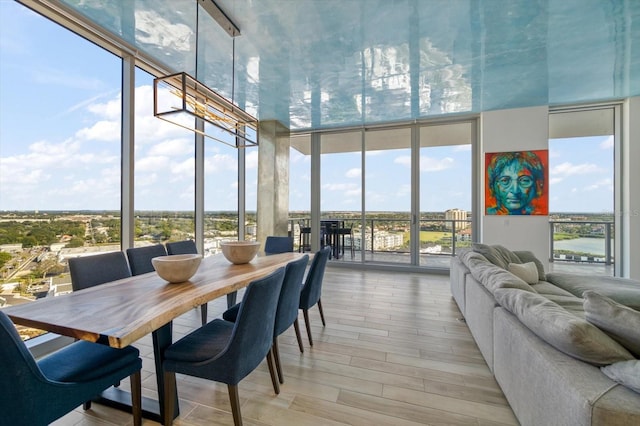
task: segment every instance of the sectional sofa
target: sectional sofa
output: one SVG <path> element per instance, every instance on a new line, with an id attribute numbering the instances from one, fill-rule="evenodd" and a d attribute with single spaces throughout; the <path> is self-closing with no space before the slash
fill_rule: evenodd
<path id="1" fill-rule="evenodd" d="M 640 286 L 640 282 L 616 278 L 555 273 L 546 274 L 542 264 L 530 251 L 511 251 L 504 247 L 474 244 L 473 248 L 454 257 L 451 264 L 451 291 L 482 354 L 521 424 L 525 426 L 552 425 L 640 425 Z"/>

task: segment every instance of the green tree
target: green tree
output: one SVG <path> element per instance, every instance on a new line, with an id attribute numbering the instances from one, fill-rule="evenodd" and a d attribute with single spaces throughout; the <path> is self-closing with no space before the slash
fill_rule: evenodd
<path id="1" fill-rule="evenodd" d="M 0 268 L 4 267 L 5 264 L 12 259 L 12 255 L 10 253 L 4 252 L 0 252 Z"/>

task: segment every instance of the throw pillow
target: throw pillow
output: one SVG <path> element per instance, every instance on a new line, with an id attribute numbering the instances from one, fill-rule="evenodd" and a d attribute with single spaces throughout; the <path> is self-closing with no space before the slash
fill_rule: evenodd
<path id="1" fill-rule="evenodd" d="M 538 274 L 538 270 L 534 262 L 530 262 L 521 264 L 515 263 L 509 263 L 508 267 L 508 271 L 515 275 L 524 281 L 529 284 L 536 284 L 539 280 Z"/>
<path id="2" fill-rule="evenodd" d="M 640 358 L 640 312 L 617 302 L 592 290 L 583 292 L 585 316 L 586 320 L 595 325 L 621 344 L 637 357 Z"/>
<path id="3" fill-rule="evenodd" d="M 472 250 L 483 255 L 491 263 L 504 269 L 507 269 L 509 263 L 521 263 L 520 259 L 512 252 L 508 249 L 500 245 L 489 245 L 478 243 L 472 243 Z"/>
<path id="4" fill-rule="evenodd" d="M 533 252 L 529 251 L 514 251 L 514 254 L 520 259 L 519 263 L 523 263 L 534 262 L 538 270 L 538 279 L 541 281 L 546 281 L 546 275 L 545 271 L 544 266 L 540 260 L 535 256 Z"/>
<path id="5" fill-rule="evenodd" d="M 631 360 L 629 361 L 624 361 L 615 363 L 605 367 L 601 367 L 601 371 L 610 378 L 615 381 L 636 392 L 640 393 L 640 360 Z"/>
<path id="6" fill-rule="evenodd" d="M 512 313 L 530 330 L 543 340 L 560 351 L 575 358 L 597 366 L 609 365 L 616 362 L 634 359 L 633 355 L 622 346 L 594 325 L 572 314 L 555 303 L 538 294 L 514 289 L 497 289 L 493 294 L 499 304 Z"/>

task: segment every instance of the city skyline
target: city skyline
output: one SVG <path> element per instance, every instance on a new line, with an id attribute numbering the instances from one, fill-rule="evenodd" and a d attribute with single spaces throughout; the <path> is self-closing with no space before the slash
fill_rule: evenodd
<path id="1" fill-rule="evenodd" d="M 0 2 L 0 107 L 2 122 L 0 129 L 0 210 L 118 210 L 120 205 L 120 59 L 13 2 Z M 152 112 L 152 77 L 139 69 L 136 73 L 136 93 L 135 210 L 190 211 L 194 205 L 194 151 L 193 134 L 155 118 Z M 549 145 L 549 211 L 600 212 L 613 209 L 613 139 L 603 136 L 577 140 L 554 140 Z M 422 150 L 420 165 L 421 197 L 420 210 L 425 211 L 444 211 L 451 208 L 471 210 L 471 156 L 469 145 L 437 147 Z M 410 158 L 408 149 L 394 151 L 375 151 L 366 153 L 366 210 L 371 211 L 409 211 L 411 204 Z M 362 174 L 360 153 L 322 155 L 321 201 L 322 211 L 357 211 L 361 208 Z M 237 209 L 237 191 L 235 149 L 208 140 L 205 144 L 205 211 L 228 211 Z M 290 174 L 290 211 L 308 210 L 310 203 L 310 158 L 292 150 Z M 257 147 L 246 151 L 247 189 L 246 210 L 256 209 Z M 65 45 L 65 54 L 59 47 Z"/>

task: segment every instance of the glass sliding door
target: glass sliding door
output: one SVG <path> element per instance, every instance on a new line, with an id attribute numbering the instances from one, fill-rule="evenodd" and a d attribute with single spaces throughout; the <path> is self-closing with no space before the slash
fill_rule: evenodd
<path id="1" fill-rule="evenodd" d="M 351 132 L 329 133 L 321 135 L 320 142 L 321 146 L 320 167 L 321 182 L 320 223 L 320 240 L 322 246 L 332 246 L 332 260 L 355 261 L 359 260 L 362 246 L 361 214 L 362 206 L 361 200 L 362 196 L 362 138 L 360 130 Z"/>
<path id="2" fill-rule="evenodd" d="M 411 264 L 412 190 L 412 168 L 411 127 L 365 131 L 365 169 L 364 222 L 361 245 L 365 261 L 376 262 Z"/>
<path id="3" fill-rule="evenodd" d="M 312 251 L 311 242 L 311 137 L 309 134 L 292 136 L 289 157 L 290 168 L 289 181 L 289 228 L 294 239 L 294 250 L 303 251 Z"/>
<path id="4" fill-rule="evenodd" d="M 556 268 L 578 268 L 589 271 L 596 267 L 599 273 L 614 274 L 616 259 L 615 170 L 616 127 L 616 107 L 608 106 L 558 112 L 550 114 L 549 165 L 549 216 L 551 237 L 550 242 L 550 260 Z"/>
<path id="5" fill-rule="evenodd" d="M 419 260 L 420 265 L 438 268 L 449 268 L 450 256 L 455 255 L 457 249 L 470 246 L 472 238 L 471 216 L 472 210 L 472 138 L 475 133 L 475 122 L 462 122 L 447 124 L 437 124 L 421 126 L 419 130 L 420 149 L 419 156 L 419 182 L 420 187 Z"/>

